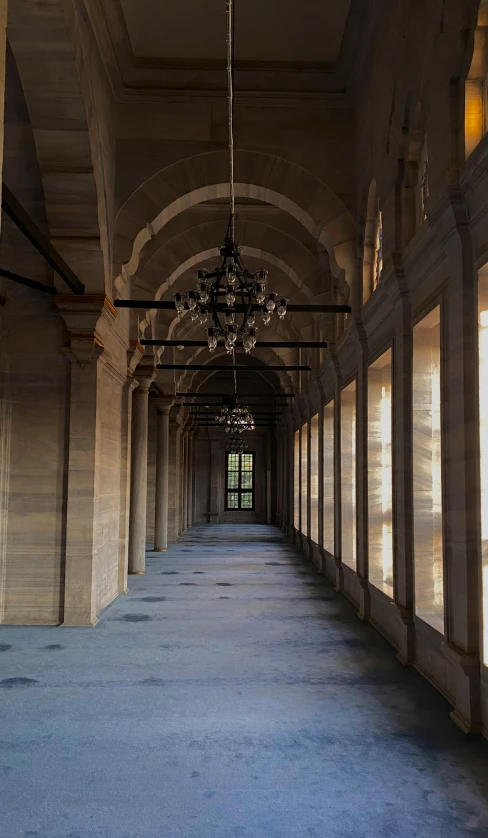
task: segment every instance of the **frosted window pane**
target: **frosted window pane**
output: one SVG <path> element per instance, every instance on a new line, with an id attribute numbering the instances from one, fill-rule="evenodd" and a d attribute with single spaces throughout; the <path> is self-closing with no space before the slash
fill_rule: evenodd
<path id="1" fill-rule="evenodd" d="M 440 329 L 440 309 L 438 307 L 413 328 L 413 480 L 414 528 L 415 613 L 439 631 L 444 633 L 444 592 L 443 569 L 441 433 Z"/>
<path id="2" fill-rule="evenodd" d="M 334 402 L 330 401 L 324 408 L 323 421 L 323 547 L 334 556 L 334 437 Z"/>
<path id="3" fill-rule="evenodd" d="M 342 391 L 341 396 L 341 523 L 342 561 L 356 571 L 356 382 L 354 381 Z"/>
<path id="4" fill-rule="evenodd" d="M 313 542 L 318 543 L 319 489 L 319 418 L 317 413 L 311 420 L 310 463 L 310 492 L 311 514 L 311 531 L 310 535 Z"/>
<path id="5" fill-rule="evenodd" d="M 369 367 L 368 374 L 368 507 L 369 579 L 373 585 L 393 598 L 393 541 L 392 518 L 392 397 L 391 351 L 390 349 Z"/>
<path id="6" fill-rule="evenodd" d="M 308 423 L 306 423 L 302 426 L 301 433 L 301 532 L 306 536 L 308 536 L 307 525 L 307 501 L 308 489 L 307 485 L 308 469 Z"/>
<path id="7" fill-rule="evenodd" d="M 294 435 L 294 527 L 298 530 L 300 526 L 300 431 L 296 431 Z"/>

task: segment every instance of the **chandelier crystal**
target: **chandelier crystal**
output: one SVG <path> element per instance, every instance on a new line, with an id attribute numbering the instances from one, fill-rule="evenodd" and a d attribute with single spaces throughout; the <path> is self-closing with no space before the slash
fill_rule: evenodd
<path id="1" fill-rule="evenodd" d="M 192 321 L 204 326 L 210 317 L 213 324 L 206 329 L 208 349 L 213 352 L 221 339 L 228 354 L 232 353 L 237 343 L 241 342 L 245 353 L 250 353 L 256 345 L 256 313 L 260 312 L 263 325 L 268 326 L 275 313 L 281 321 L 286 315 L 288 300 L 283 296 L 267 289 L 268 272 L 262 268 L 253 272 L 249 271 L 242 262 L 241 249 L 235 241 L 234 133 L 234 0 L 226 0 L 227 24 L 227 63 L 229 142 L 229 174 L 230 204 L 228 225 L 224 243 L 220 250 L 220 259 L 213 271 L 203 269 L 197 270 L 196 289 L 174 294 L 176 311 L 182 317 L 188 310 Z"/>
<path id="2" fill-rule="evenodd" d="M 240 434 L 246 431 L 251 431 L 255 430 L 254 418 L 251 412 L 247 406 L 238 404 L 235 394 L 228 405 L 223 406 L 220 412 L 216 417 L 217 422 L 225 426 L 226 433 L 236 434 Z"/>

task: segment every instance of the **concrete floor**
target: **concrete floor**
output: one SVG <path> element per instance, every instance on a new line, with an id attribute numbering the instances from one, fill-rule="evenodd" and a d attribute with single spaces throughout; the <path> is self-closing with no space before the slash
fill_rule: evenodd
<path id="1" fill-rule="evenodd" d="M 401 667 L 391 647 L 301 558 L 276 528 L 262 526 L 194 528 L 166 554 L 149 554 L 147 576 L 130 577 L 130 592 L 105 610 L 96 629 L 2 627 L 0 633 L 1 669 L 0 838 L 340 838 L 459 838 L 488 836 L 488 744 L 476 738 L 467 740 L 448 719 L 448 706 L 416 672 Z"/>

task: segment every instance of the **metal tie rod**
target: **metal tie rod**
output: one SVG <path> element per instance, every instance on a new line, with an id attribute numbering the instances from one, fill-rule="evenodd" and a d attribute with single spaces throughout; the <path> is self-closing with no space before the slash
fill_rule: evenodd
<path id="1" fill-rule="evenodd" d="M 328 342 L 324 341 L 257 341 L 255 345 L 258 348 L 328 348 Z M 180 347 L 208 347 L 207 341 L 193 340 L 163 340 L 141 339 L 140 344 L 146 346 Z M 223 346 L 225 341 L 218 341 L 218 345 Z"/>
<path id="2" fill-rule="evenodd" d="M 179 398 L 194 397 L 209 398 L 214 397 L 223 398 L 231 398 L 231 393 L 215 392 L 211 392 L 207 393 L 203 392 L 177 392 L 175 396 Z M 237 397 L 242 398 L 294 398 L 296 394 L 288 393 L 244 393 L 239 393 Z"/>
<path id="3" fill-rule="evenodd" d="M 311 367 L 306 365 L 288 366 L 271 365 L 259 366 L 233 365 L 220 365 L 214 364 L 210 365 L 186 364 L 158 364 L 156 369 L 165 370 L 189 370 L 212 371 L 221 371 L 225 370 L 232 371 L 258 371 L 262 372 L 269 371 L 311 371 Z"/>
<path id="4" fill-rule="evenodd" d="M 175 303 L 171 301 L 161 300 L 136 300 L 118 299 L 114 301 L 115 308 L 123 308 L 156 309 L 171 310 L 175 311 Z M 346 305 L 326 304 L 311 304 L 313 305 L 287 304 L 287 312 L 304 312 L 327 313 L 351 313 L 351 307 Z M 230 310 L 239 313 L 244 313 L 248 311 L 248 306 L 239 303 L 235 303 Z M 211 308 L 215 308 L 218 312 L 224 312 L 229 311 L 229 306 L 224 303 L 217 303 Z M 252 304 L 251 309 L 254 311 L 261 311 L 263 307 L 257 304 Z M 185 310 L 189 310 L 186 305 Z"/>

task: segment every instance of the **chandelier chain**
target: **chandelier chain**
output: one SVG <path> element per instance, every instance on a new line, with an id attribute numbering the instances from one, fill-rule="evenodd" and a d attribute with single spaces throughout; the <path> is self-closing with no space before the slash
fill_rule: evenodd
<path id="1" fill-rule="evenodd" d="M 230 202 L 229 236 L 232 242 L 234 238 L 235 202 L 234 169 L 234 0 L 226 0 L 227 4 L 227 68 L 228 90 L 228 111 L 229 133 L 229 168 Z"/>

